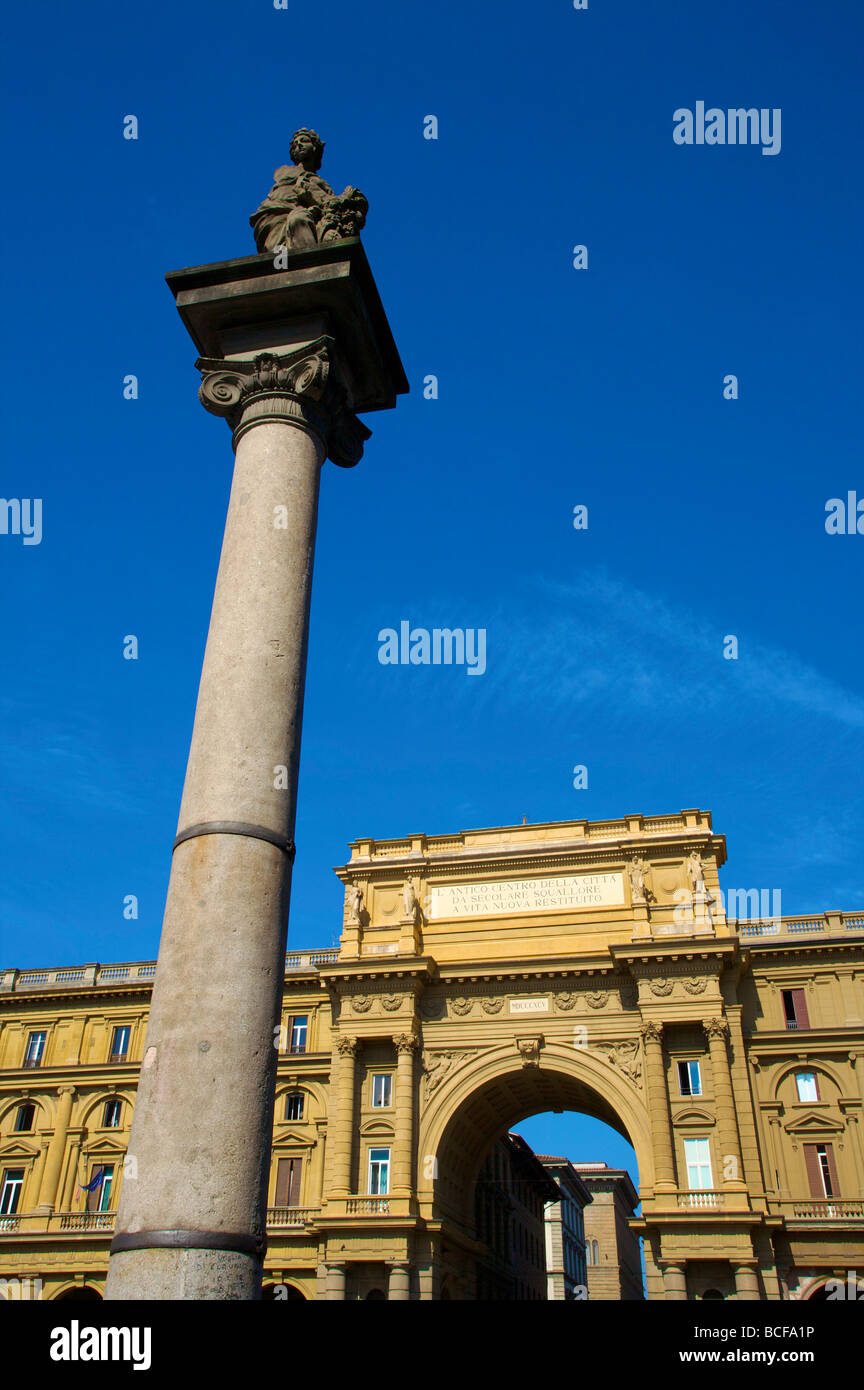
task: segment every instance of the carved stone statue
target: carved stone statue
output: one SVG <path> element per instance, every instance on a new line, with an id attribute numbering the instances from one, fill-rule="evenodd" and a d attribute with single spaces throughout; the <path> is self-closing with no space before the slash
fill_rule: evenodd
<path id="1" fill-rule="evenodd" d="M 410 881 L 406 881 L 403 886 L 402 891 L 405 918 L 413 922 L 416 920 L 417 904 L 417 900 L 414 888 Z"/>
<path id="2" fill-rule="evenodd" d="M 697 851 L 692 851 L 687 862 L 688 877 L 693 891 L 701 893 L 706 891 L 704 872 L 701 856 Z"/>
<path id="3" fill-rule="evenodd" d="M 646 861 L 639 859 L 635 854 L 627 868 L 630 881 L 632 901 L 642 903 L 647 902 L 647 892 L 645 880 L 645 873 L 649 867 Z"/>
<path id="4" fill-rule="evenodd" d="M 349 891 L 348 900 L 348 921 L 352 923 L 360 924 L 361 920 L 361 915 L 364 904 L 363 892 L 359 885 L 354 884 Z"/>
<path id="5" fill-rule="evenodd" d="M 280 248 L 303 250 L 322 244 L 356 236 L 365 223 L 368 201 L 360 191 L 350 186 L 339 196 L 318 173 L 323 158 L 324 144 L 315 131 L 303 127 L 293 134 L 289 149 L 293 164 L 280 166 L 275 172 L 271 192 L 250 218 L 259 252 L 277 252 Z"/>

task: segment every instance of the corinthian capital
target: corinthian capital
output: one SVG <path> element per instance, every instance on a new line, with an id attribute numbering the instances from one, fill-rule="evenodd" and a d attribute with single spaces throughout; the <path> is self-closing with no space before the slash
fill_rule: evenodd
<path id="1" fill-rule="evenodd" d="M 397 1053 L 409 1053 L 413 1054 L 417 1052 L 419 1048 L 419 1040 L 416 1035 L 404 1033 L 393 1037 L 393 1040 Z"/>
<path id="2" fill-rule="evenodd" d="M 727 1021 L 721 1017 L 703 1021 L 703 1027 L 709 1040 L 715 1039 L 725 1042 L 729 1034 L 729 1026 Z"/>
<path id="3" fill-rule="evenodd" d="M 354 466 L 361 459 L 364 445 L 371 433 L 351 411 L 348 391 L 335 364 L 333 340 L 325 336 L 287 354 L 262 353 L 249 360 L 199 359 L 196 365 L 203 375 L 198 398 L 210 413 L 226 418 L 233 431 L 235 448 L 242 435 L 257 424 L 276 421 L 293 425 L 318 435 L 331 461 L 345 467 Z"/>
<path id="4" fill-rule="evenodd" d="M 641 1035 L 645 1043 L 653 1043 L 662 1044 L 662 1031 L 663 1027 L 662 1023 L 653 1022 L 649 1022 L 642 1025 L 640 1029 Z"/>
<path id="5" fill-rule="evenodd" d="M 359 1050 L 359 1042 L 357 1037 L 344 1035 L 337 1038 L 336 1043 L 336 1049 L 339 1055 L 343 1057 L 357 1057 Z"/>

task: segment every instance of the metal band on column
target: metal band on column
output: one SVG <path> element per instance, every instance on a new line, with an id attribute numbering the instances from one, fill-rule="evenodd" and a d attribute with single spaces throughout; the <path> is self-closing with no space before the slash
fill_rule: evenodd
<path id="1" fill-rule="evenodd" d="M 171 852 L 184 841 L 200 836 L 214 834 L 231 834 L 260 839 L 272 844 L 288 855 L 289 859 L 293 861 L 295 854 L 295 843 L 283 835 L 256 824 L 234 821 L 211 821 L 190 826 L 177 834 Z"/>

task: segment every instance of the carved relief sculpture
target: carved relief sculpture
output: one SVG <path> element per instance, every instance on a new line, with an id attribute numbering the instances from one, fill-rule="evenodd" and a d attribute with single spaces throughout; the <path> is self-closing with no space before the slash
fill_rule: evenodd
<path id="1" fill-rule="evenodd" d="M 413 885 L 410 881 L 406 881 L 403 886 L 402 890 L 404 913 L 404 919 L 413 923 L 416 921 L 418 903 Z"/>
<path id="2" fill-rule="evenodd" d="M 364 904 L 363 892 L 359 885 L 352 885 L 348 891 L 348 922 L 359 925 L 361 921 L 361 915 Z"/>
<path id="3" fill-rule="evenodd" d="M 647 862 L 634 855 L 627 868 L 631 890 L 631 898 L 633 903 L 646 903 L 648 899 L 648 892 L 645 880 L 645 874 L 649 867 Z"/>
<path id="4" fill-rule="evenodd" d="M 540 1053 L 544 1040 L 543 1034 L 529 1038 L 520 1038 L 515 1040 L 517 1049 L 520 1054 L 523 1067 L 539 1067 Z"/>

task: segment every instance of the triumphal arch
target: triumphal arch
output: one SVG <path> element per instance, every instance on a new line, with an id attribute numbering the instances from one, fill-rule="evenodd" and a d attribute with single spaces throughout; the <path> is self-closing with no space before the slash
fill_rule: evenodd
<path id="1" fill-rule="evenodd" d="M 835 911 L 795 918 L 742 918 L 741 903 L 758 908 L 768 895 L 737 894 L 737 920 L 720 883 L 727 847 L 705 811 L 528 825 L 386 840 L 358 839 L 336 873 L 345 889 L 339 948 L 291 951 L 287 956 L 272 1144 L 264 1283 L 271 1298 L 472 1299 L 484 1253 L 476 1219 L 477 1175 L 494 1142 L 532 1113 L 576 1110 L 606 1121 L 630 1141 L 638 1158 L 641 1209 L 633 1224 L 644 1240 L 647 1298 L 809 1298 L 864 1267 L 864 1159 L 860 1128 L 864 1074 L 864 913 Z M 143 963 L 5 972 L 0 979 L 0 1171 L 18 1173 L 19 1194 L 0 1218 L 0 1277 L 41 1280 L 47 1298 L 103 1288 L 119 1188 L 136 1178 L 129 1129 L 143 1050 L 153 965 Z"/>

